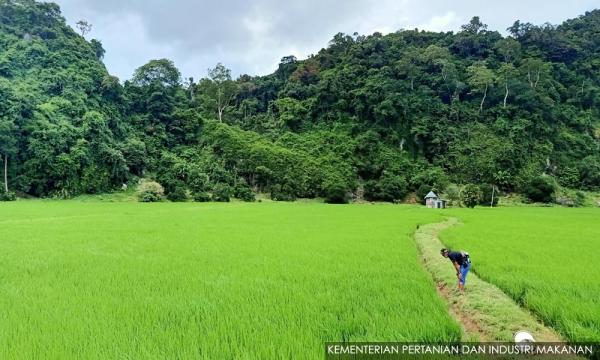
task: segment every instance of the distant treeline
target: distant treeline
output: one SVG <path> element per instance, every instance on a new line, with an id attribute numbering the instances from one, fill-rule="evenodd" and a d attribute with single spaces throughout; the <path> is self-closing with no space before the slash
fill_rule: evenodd
<path id="1" fill-rule="evenodd" d="M 153 60 L 137 69 L 131 80 L 123 82 L 108 73 L 103 64 L 104 48 L 99 40 L 87 41 L 67 25 L 56 4 L 22 0 L 0 0 L 0 152 L 6 175 L 5 190 L 35 196 L 69 197 L 80 194 L 108 192 L 142 179 L 157 181 L 172 200 L 240 197 L 252 201 L 256 192 L 268 193 L 276 200 L 292 200 L 299 197 L 322 197 L 331 202 L 344 202 L 356 196 L 370 200 L 401 201 L 414 192 L 419 198 L 432 188 L 442 192 L 451 184 L 473 184 L 489 191 L 521 192 L 538 201 L 557 188 L 600 190 L 600 11 L 596 10 L 557 26 L 515 22 L 507 37 L 488 29 L 476 16 L 457 33 L 437 33 L 406 29 L 386 35 L 375 33 L 370 36 L 337 34 L 325 49 L 303 61 L 287 55 L 273 74 L 259 77 L 244 75 L 232 80 L 230 71 L 219 63 L 202 79 L 184 78 L 169 59 Z"/>

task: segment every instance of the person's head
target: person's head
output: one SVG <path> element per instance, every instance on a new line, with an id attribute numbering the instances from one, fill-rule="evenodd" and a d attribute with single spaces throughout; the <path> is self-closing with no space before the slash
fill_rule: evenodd
<path id="1" fill-rule="evenodd" d="M 443 247 L 440 251 L 440 254 L 444 257 L 448 257 L 449 251 L 448 249 L 444 248 Z"/>

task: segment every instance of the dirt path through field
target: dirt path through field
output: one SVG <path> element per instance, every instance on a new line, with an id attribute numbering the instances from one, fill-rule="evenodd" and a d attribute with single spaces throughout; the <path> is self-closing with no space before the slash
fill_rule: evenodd
<path id="1" fill-rule="evenodd" d="M 443 230 L 458 223 L 457 219 L 451 218 L 444 222 L 419 226 L 414 235 L 424 266 L 431 275 L 436 285 L 439 293 L 448 303 L 450 313 L 463 327 L 463 341 L 512 341 L 514 333 L 520 330 L 525 330 L 530 332 L 538 342 L 554 342 L 563 340 L 553 330 L 546 327 L 542 324 L 530 313 L 518 305 L 508 296 L 495 286 L 480 279 L 475 275 L 473 270 L 468 274 L 466 290 L 464 294 L 460 294 L 456 289 L 456 279 L 455 272 L 449 260 L 440 256 L 439 252 L 443 245 L 437 235 Z M 476 272 L 477 262 L 474 258 L 473 268 Z"/>

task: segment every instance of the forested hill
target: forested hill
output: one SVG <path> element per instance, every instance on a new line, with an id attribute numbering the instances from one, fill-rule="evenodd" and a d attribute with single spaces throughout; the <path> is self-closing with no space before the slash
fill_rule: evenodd
<path id="1" fill-rule="evenodd" d="M 596 10 L 557 26 L 516 22 L 505 36 L 488 28 L 476 16 L 457 33 L 436 33 L 407 29 L 386 35 L 336 35 L 327 47 L 304 61 L 286 55 L 275 73 L 261 77 L 243 76 L 233 80 L 228 69 L 218 63 L 203 80 L 184 79 L 171 61 L 162 58 L 142 66 L 124 83 L 109 75 L 101 61 L 105 51 L 98 40 L 87 41 L 64 22 L 57 5 L 29 0 L 0 0 L 0 153 L 8 168 L 6 188 L 25 195 L 62 197 L 119 190 L 123 183 L 136 184 L 140 178 L 159 181 L 170 199 L 224 200 L 231 196 L 251 200 L 256 192 L 268 193 L 277 200 L 322 196 L 333 203 L 346 201 L 353 195 L 371 200 L 400 201 L 433 188 L 451 193 L 464 184 L 475 184 L 486 192 L 493 186 L 508 192 L 523 192 L 538 201 L 557 188 L 592 190 L 600 189 L 600 11 Z"/>

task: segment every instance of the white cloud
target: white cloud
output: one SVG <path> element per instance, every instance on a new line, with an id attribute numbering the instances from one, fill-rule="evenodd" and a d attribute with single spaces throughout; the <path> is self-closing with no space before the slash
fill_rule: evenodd
<path id="1" fill-rule="evenodd" d="M 461 24 L 465 23 L 464 19 L 459 18 L 454 11 L 450 11 L 445 14 L 440 16 L 433 16 L 430 20 L 415 27 L 420 29 L 437 32 L 452 30 L 457 30 Z"/>
<path id="2" fill-rule="evenodd" d="M 119 75 L 124 79 L 128 78 L 133 74 L 133 70 L 152 59 L 159 58 L 177 58 L 176 45 L 176 41 L 172 44 L 157 44 L 150 38 L 147 32 L 143 21 L 138 14 L 131 13 L 127 13 L 122 15 L 113 14 L 101 18 L 94 25 L 93 32 L 89 37 L 92 35 L 100 38 L 106 51 L 109 70 Z"/>

